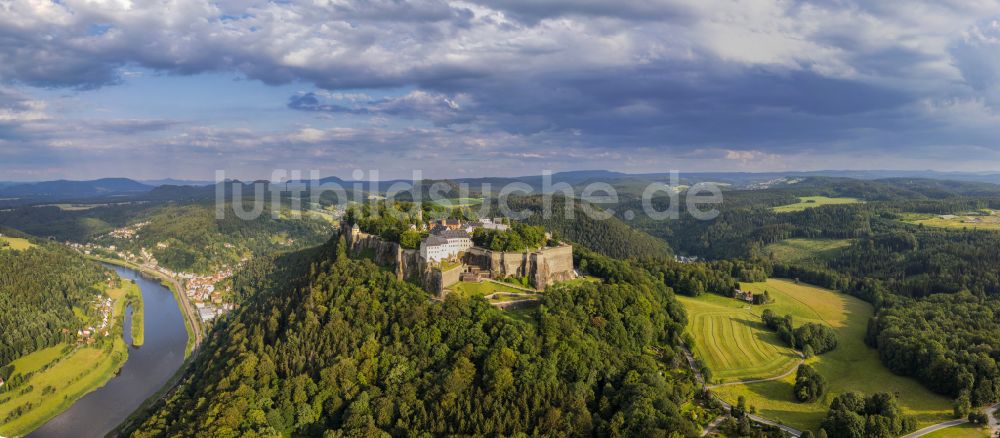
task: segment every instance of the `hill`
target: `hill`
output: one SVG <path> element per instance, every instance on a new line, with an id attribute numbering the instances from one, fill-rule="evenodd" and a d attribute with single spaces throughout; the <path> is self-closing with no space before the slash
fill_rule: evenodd
<path id="1" fill-rule="evenodd" d="M 19 184 L 0 188 L 0 197 L 60 199 L 73 199 L 120 194 L 132 194 L 146 192 L 154 187 L 124 178 L 107 178 L 89 181 L 70 181 L 64 180 Z"/>
<path id="2" fill-rule="evenodd" d="M 546 218 L 542 196 L 510 198 L 508 204 L 512 211 L 530 211 L 530 216 L 523 221 L 532 225 L 541 225 L 558 237 L 584 246 L 607 256 L 618 258 L 665 258 L 673 255 L 669 246 L 663 241 L 633 228 L 613 216 L 603 219 L 593 217 L 585 211 L 585 207 L 601 212 L 600 206 L 584 205 L 583 201 L 575 200 L 566 201 L 563 197 L 552 197 L 552 210 L 550 215 Z"/>
<path id="3" fill-rule="evenodd" d="M 3 335 L 0 339 L 0 367 L 5 366 L 17 358 L 70 339 L 83 324 L 83 313 L 90 309 L 94 300 L 102 293 L 95 287 L 105 279 L 105 270 L 70 250 L 57 245 L 34 240 L 30 248 L 18 250 L 0 249 L 0 325 L 3 329 Z M 10 236 L 10 230 L 4 230 L 5 237 Z"/>
<path id="4" fill-rule="evenodd" d="M 236 218 L 231 209 L 224 219 L 215 219 L 215 204 L 206 202 L 189 203 L 135 203 L 99 206 L 83 210 L 68 210 L 53 206 L 23 207 L 7 212 L 0 212 L 0 224 L 34 235 L 81 243 L 92 243 L 107 247 L 115 246 L 115 252 L 129 252 L 139 255 L 144 248 L 163 265 L 174 271 L 204 272 L 226 265 L 231 266 L 246 258 L 276 251 L 289 251 L 316 245 L 326 240 L 332 232 L 332 225 L 328 221 L 306 215 L 298 220 L 281 214 L 274 218 L 269 207 L 251 221 Z M 130 229 L 128 233 L 114 235 L 112 231 Z"/>
<path id="5" fill-rule="evenodd" d="M 260 287 L 248 293 L 245 305 L 216 328 L 180 389 L 155 406 L 131 434 L 137 437 L 202 433 L 216 436 L 265 432 L 292 435 L 317 435 L 332 429 L 348 435 L 407 434 L 542 435 L 695 435 L 697 429 L 685 414 L 696 387 L 690 375 L 672 368 L 682 360 L 672 348 L 683 325 L 683 312 L 668 289 L 625 263 L 594 254 L 590 266 L 617 271 L 630 281 L 616 284 L 580 282 L 549 288 L 541 307 L 519 321 L 479 300 L 451 296 L 444 302 L 430 300 L 428 293 L 396 278 L 366 260 L 351 260 L 332 242 L 309 255 L 301 253 L 278 258 L 271 265 L 256 265 L 239 274 L 236 284 Z"/>

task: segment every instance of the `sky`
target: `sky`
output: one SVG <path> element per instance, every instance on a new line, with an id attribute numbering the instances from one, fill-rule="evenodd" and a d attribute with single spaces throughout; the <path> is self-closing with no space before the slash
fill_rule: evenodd
<path id="1" fill-rule="evenodd" d="M 0 181 L 119 177 L 212 180 L 220 169 L 233 179 L 269 178 L 275 169 L 318 171 L 323 176 L 351 177 L 354 169 L 375 170 L 384 178 L 410 177 L 415 169 L 430 178 L 535 175 L 547 170 L 605 169 L 633 173 L 679 171 L 771 171 L 837 169 L 922 169 L 1000 172 L 1000 0 L 925 1 L 557 0 L 438 1 L 348 0 L 0 0 Z"/>

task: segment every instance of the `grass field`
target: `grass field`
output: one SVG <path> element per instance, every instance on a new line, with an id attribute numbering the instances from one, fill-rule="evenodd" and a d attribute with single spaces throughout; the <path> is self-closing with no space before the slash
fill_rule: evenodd
<path id="1" fill-rule="evenodd" d="M 4 237 L 0 237 L 0 241 L 7 242 L 8 246 L 0 247 L 0 249 L 4 249 L 23 250 L 36 246 L 30 242 L 26 239 L 20 238 Z"/>
<path id="2" fill-rule="evenodd" d="M 495 292 L 501 292 L 524 293 L 521 290 L 493 282 L 483 281 L 478 283 L 472 282 L 460 282 L 448 287 L 452 292 L 464 297 L 483 296 L 491 294 Z"/>
<path id="3" fill-rule="evenodd" d="M 830 392 L 815 403 L 798 403 L 791 394 L 795 374 L 774 381 L 724 386 L 712 390 L 724 399 L 733 403 L 741 395 L 765 417 L 802 429 L 816 430 L 824 417 L 833 398 L 842 392 L 855 391 L 870 393 L 878 391 L 897 393 L 905 412 L 916 416 L 921 427 L 950 419 L 951 401 L 926 389 L 914 380 L 894 375 L 880 363 L 876 350 L 868 348 L 863 341 L 868 320 L 874 312 L 869 304 L 856 298 L 829 290 L 785 280 L 770 279 L 762 283 L 744 283 L 742 288 L 756 292 L 767 291 L 776 302 L 765 306 L 755 306 L 748 310 L 745 303 L 723 297 L 704 295 L 697 298 L 679 297 L 689 312 L 689 328 L 696 341 L 695 353 L 704 359 L 715 377 L 744 380 L 761 376 L 763 370 L 771 371 L 771 376 L 781 375 L 781 367 L 748 351 L 747 337 L 759 343 L 770 343 L 779 354 L 772 361 L 784 360 L 784 364 L 794 364 L 794 357 L 782 356 L 781 342 L 758 324 L 760 314 L 766 307 L 780 315 L 793 314 L 795 326 L 808 322 L 827 324 L 837 332 L 839 344 L 835 350 L 808 360 L 829 382 Z M 739 320 L 747 317 L 754 325 L 746 325 L 748 333 L 728 335 L 724 324 L 719 327 L 698 322 L 702 313 L 728 316 Z M 716 369 L 721 363 L 750 362 L 752 371 L 742 373 L 730 368 Z M 702 346 L 713 342 L 718 344 L 716 355 L 724 359 L 714 359 L 707 356 Z"/>
<path id="4" fill-rule="evenodd" d="M 444 207 L 449 207 L 456 208 L 467 207 L 482 204 L 483 200 L 480 198 L 449 198 L 451 199 L 435 201 L 435 204 Z"/>
<path id="5" fill-rule="evenodd" d="M 689 316 L 688 330 L 695 336 L 694 354 L 703 360 L 712 372 L 713 383 L 728 382 L 772 377 L 783 373 L 794 367 L 798 360 L 797 354 L 783 344 L 776 334 L 764 329 L 757 310 L 751 311 L 746 303 L 712 294 L 706 294 L 696 298 L 677 296 L 687 309 Z"/>
<path id="6" fill-rule="evenodd" d="M 57 204 L 52 204 L 38 205 L 35 207 L 56 207 L 64 211 L 83 211 L 93 209 L 99 207 L 106 206 L 109 204 L 78 204 L 61 203 Z"/>
<path id="7" fill-rule="evenodd" d="M 988 429 L 969 423 L 943 429 L 921 436 L 924 438 L 989 438 Z"/>
<path id="8" fill-rule="evenodd" d="M 861 201 L 855 198 L 842 197 L 840 198 L 834 198 L 822 196 L 809 196 L 805 197 L 800 197 L 798 203 L 774 207 L 772 209 L 773 211 L 781 213 L 802 211 L 806 209 L 826 205 L 851 204 L 861 202 Z"/>
<path id="9" fill-rule="evenodd" d="M 971 214 L 940 215 L 913 213 L 903 213 L 902 218 L 905 222 L 938 228 L 965 229 L 971 229 L 995 231 L 1000 231 L 1000 211 L 992 210 L 987 209 L 979 212 L 970 212 Z"/>
<path id="10" fill-rule="evenodd" d="M 103 346 L 81 346 L 62 344 L 32 353 L 13 362 L 14 370 L 13 375 L 25 375 L 32 373 L 27 382 L 7 393 L 0 394 L 0 436 L 18 436 L 31 431 L 66 409 L 82 396 L 102 386 L 116 374 L 127 358 L 127 347 L 121 336 L 114 336 L 113 340 Z M 140 309 L 136 326 L 136 314 L 133 312 L 133 344 L 138 339 L 137 345 L 141 345 L 143 336 L 141 292 L 137 284 L 123 280 L 122 287 L 105 290 L 106 294 L 114 300 L 112 322 L 122 325 L 126 302 L 132 302 L 134 307 Z M 11 412 L 20 408 L 24 412 L 20 415 L 7 421 Z M 33 390 L 23 392 L 29 386 Z"/>
<path id="11" fill-rule="evenodd" d="M 766 250 L 778 261 L 788 263 L 805 263 L 830 260 L 840 254 L 844 248 L 849 247 L 852 241 L 848 239 L 815 239 L 795 238 L 785 240 L 767 245 Z"/>
<path id="12" fill-rule="evenodd" d="M 102 386 L 114 376 L 127 357 L 127 348 L 123 340 L 118 338 L 108 348 L 86 347 L 73 347 L 63 344 L 36 352 L 21 358 L 14 362 L 15 374 L 34 372 L 26 384 L 10 392 L 0 395 L 0 436 L 18 436 L 23 435 L 39 427 L 53 417 L 66 409 L 82 396 Z M 6 421 L 12 411 L 19 408 L 27 408 L 22 415 Z M 22 394 L 20 391 L 30 385 L 32 391 Z M 71 352 L 64 356 L 61 351 L 67 347 Z"/>

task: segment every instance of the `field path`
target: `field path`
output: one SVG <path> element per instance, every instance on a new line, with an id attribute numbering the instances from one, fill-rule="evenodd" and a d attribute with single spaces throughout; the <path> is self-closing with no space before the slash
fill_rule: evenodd
<path id="1" fill-rule="evenodd" d="M 795 352 L 800 355 L 800 359 L 796 364 L 783 374 L 774 377 L 741 381 L 730 382 L 712 385 L 706 385 L 706 388 L 710 389 L 720 387 L 736 385 L 740 385 L 758 383 L 779 380 L 784 378 L 790 375 L 797 370 L 800 365 L 804 364 L 805 360 L 801 352 Z"/>
<path id="2" fill-rule="evenodd" d="M 967 418 L 961 418 L 940 423 L 926 427 L 904 436 L 901 438 L 915 438 L 923 436 L 939 430 L 961 425 L 969 422 Z M 997 420 L 994 415 L 1000 408 L 1000 403 L 983 409 L 983 412 L 989 417 L 990 436 L 994 436 L 1000 427 Z"/>
<path id="3" fill-rule="evenodd" d="M 801 437 L 802 431 L 764 418 L 753 414 L 746 414 L 750 420 L 761 424 L 773 426 L 779 428 L 793 437 Z M 686 346 L 680 345 L 690 367 L 694 374 L 697 381 L 706 389 L 711 389 L 706 383 L 703 376 L 700 371 L 696 366 L 696 362 L 690 350 Z M 731 410 L 731 405 L 717 396 L 713 396 L 724 408 L 727 412 Z M 721 420 L 717 419 L 713 421 L 705 431 L 709 431 L 718 425 Z M 703 433 L 702 436 L 708 435 Z"/>

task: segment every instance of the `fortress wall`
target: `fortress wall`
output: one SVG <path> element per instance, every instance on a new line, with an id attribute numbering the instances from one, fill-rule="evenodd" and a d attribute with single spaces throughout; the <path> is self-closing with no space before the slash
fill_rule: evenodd
<path id="1" fill-rule="evenodd" d="M 466 252 L 464 262 L 491 271 L 494 278 L 501 278 L 510 276 L 519 277 L 527 276 L 532 285 L 540 289 L 559 281 L 564 281 L 573 278 L 573 269 L 572 246 L 568 245 L 546 248 L 531 253 L 523 252 L 501 252 L 475 247 Z"/>
<path id="2" fill-rule="evenodd" d="M 474 247 L 465 252 L 463 262 L 492 272 L 494 278 L 513 277 L 527 277 L 535 288 L 542 289 L 556 282 L 573 279 L 573 267 L 572 246 L 567 245 L 546 248 L 533 252 L 503 252 Z M 375 263 L 392 268 L 399 279 L 418 279 L 425 289 L 442 296 L 444 288 L 459 282 L 462 269 L 456 268 L 443 273 L 436 269 L 432 269 L 420 256 L 418 250 L 402 249 L 397 243 L 384 241 L 380 237 L 359 231 L 355 233 L 345 224 L 340 228 L 348 244 L 348 252 L 353 256 L 370 252 Z"/>

